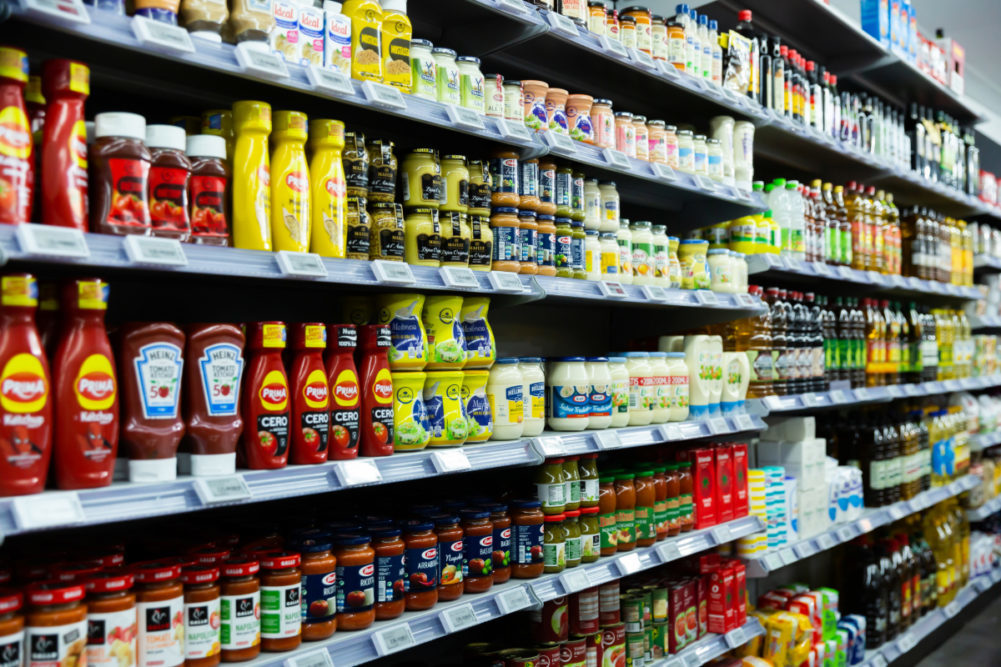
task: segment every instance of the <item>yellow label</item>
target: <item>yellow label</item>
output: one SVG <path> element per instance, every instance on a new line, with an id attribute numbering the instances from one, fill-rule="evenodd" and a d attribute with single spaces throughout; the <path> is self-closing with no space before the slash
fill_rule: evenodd
<path id="1" fill-rule="evenodd" d="M 618 273 L 618 252 L 602 252 L 600 255 L 600 270 L 602 275 L 614 274 Z"/>
<path id="2" fill-rule="evenodd" d="M 0 47 L 0 77 L 12 79 L 17 81 L 26 82 L 28 81 L 29 68 L 28 63 L 27 54 L 19 49 L 8 47 Z"/>
<path id="3" fill-rule="evenodd" d="M 2 276 L 2 297 L 0 297 L 0 304 L 7 306 L 37 307 L 38 289 L 34 276 Z"/>
<path id="4" fill-rule="evenodd" d="M 109 291 L 109 285 L 98 280 L 93 281 L 82 281 L 78 282 L 78 308 L 85 310 L 106 310 L 107 306 Z"/>
<path id="5" fill-rule="evenodd" d="M 412 73 L 410 57 L 410 46 L 412 34 L 412 28 L 410 22 L 405 15 L 394 12 L 383 21 L 381 41 L 383 82 L 397 88 L 406 93 L 410 93 L 412 89 Z"/>
<path id="6" fill-rule="evenodd" d="M 381 46 L 382 14 L 378 3 L 370 0 L 355 4 L 348 2 L 341 12 L 351 18 L 352 44 L 352 77 L 357 79 L 383 81 Z"/>
<path id="7" fill-rule="evenodd" d="M 312 324 L 304 326 L 304 340 L 306 348 L 318 348 L 322 349 L 326 347 L 326 329 L 325 325 L 319 324 Z"/>
<path id="8" fill-rule="evenodd" d="M 32 149 L 32 136 L 27 116 L 19 106 L 9 106 L 0 110 L 0 155 L 22 160 L 26 160 L 31 157 Z"/>
<path id="9" fill-rule="evenodd" d="M 85 95 L 90 95 L 89 80 L 89 76 L 90 72 L 88 66 L 74 62 L 70 64 L 70 82 L 69 87 L 71 91 Z"/>
<path id="10" fill-rule="evenodd" d="M 513 423 L 522 423 L 524 419 L 524 400 L 508 400 L 509 421 Z"/>
<path id="11" fill-rule="evenodd" d="M 278 323 L 271 323 L 262 325 L 262 346 L 265 348 L 284 348 L 286 345 L 286 329 L 284 324 Z"/>
<path id="12" fill-rule="evenodd" d="M 392 403 L 393 397 L 393 385 L 390 371 L 385 368 L 381 368 L 378 372 L 372 384 L 372 391 L 374 398 L 377 403 L 387 405 Z"/>
<path id="13" fill-rule="evenodd" d="M 531 417 L 534 419 L 540 419 L 544 417 L 544 407 L 545 403 L 544 396 L 533 396 L 531 398 Z"/>
<path id="14" fill-rule="evenodd" d="M 302 390 L 303 399 L 308 407 L 315 409 L 326 409 L 328 406 L 328 390 L 326 377 L 323 371 L 319 369 L 314 369 L 308 376 Z"/>
<path id="15" fill-rule="evenodd" d="M 7 413 L 34 413 L 43 409 L 48 397 L 49 387 L 45 372 L 40 360 L 31 354 L 21 353 L 15 355 L 8 360 L 0 374 L 0 405 Z"/>
<path id="16" fill-rule="evenodd" d="M 80 407 L 86 410 L 105 410 L 111 407 L 116 397 L 116 381 L 113 367 L 110 360 L 102 354 L 92 354 L 86 358 L 79 368 L 74 384 L 74 390 Z"/>

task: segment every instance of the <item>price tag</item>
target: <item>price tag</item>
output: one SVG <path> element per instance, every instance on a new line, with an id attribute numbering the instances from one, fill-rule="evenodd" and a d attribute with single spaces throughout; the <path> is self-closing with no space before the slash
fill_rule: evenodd
<path id="1" fill-rule="evenodd" d="M 520 293 L 524 291 L 524 286 L 518 274 L 501 271 L 492 271 L 488 274 L 488 278 L 494 290 L 500 292 L 505 292 Z"/>
<path id="2" fill-rule="evenodd" d="M 830 277 L 832 274 L 831 268 L 825 263 L 821 262 L 814 262 L 812 265 L 818 275 Z"/>
<path id="3" fill-rule="evenodd" d="M 721 524 L 711 528 L 711 533 L 717 545 L 721 545 L 730 542 L 733 538 L 731 534 L 730 527 L 726 524 Z"/>
<path id="4" fill-rule="evenodd" d="M 567 135 L 558 133 L 551 131 L 545 131 L 542 135 L 544 141 L 551 149 L 570 154 L 569 157 L 573 157 L 576 153 L 577 149 L 575 141 Z"/>
<path id="5" fill-rule="evenodd" d="M 745 643 L 743 628 L 737 628 L 725 634 L 724 639 L 728 648 L 733 649 L 737 648 Z"/>
<path id="6" fill-rule="evenodd" d="M 651 285 L 641 285 L 641 291 L 648 300 L 655 301 L 667 301 L 667 294 L 662 286 Z"/>
<path id="7" fill-rule="evenodd" d="M 842 543 L 847 542 L 854 538 L 855 534 L 854 530 L 850 526 L 846 526 L 837 530 L 836 534 L 838 538 Z"/>
<path id="8" fill-rule="evenodd" d="M 912 649 L 915 646 L 916 640 L 910 632 L 902 634 L 897 641 L 898 650 L 902 653 L 906 653 Z"/>
<path id="9" fill-rule="evenodd" d="M 605 162 L 614 167 L 621 169 L 630 170 L 632 165 L 629 158 L 624 152 L 609 148 L 605 148 L 603 151 L 603 155 Z"/>
<path id="10" fill-rule="evenodd" d="M 661 75 L 670 80 L 675 81 L 679 79 L 681 71 L 670 62 L 666 61 L 657 61 L 657 65 Z"/>
<path id="11" fill-rule="evenodd" d="M 813 393 L 802 394 L 802 399 L 804 403 L 807 407 L 813 407 L 823 405 L 825 402 L 823 394 Z"/>
<path id="12" fill-rule="evenodd" d="M 479 284 L 475 274 L 471 269 L 462 267 L 441 267 L 439 270 L 441 278 L 447 287 L 458 289 L 479 289 Z"/>
<path id="13" fill-rule="evenodd" d="M 767 572 L 773 572 L 784 567 L 784 563 L 778 553 L 769 553 L 761 559 L 763 565 Z"/>
<path id="14" fill-rule="evenodd" d="M 887 667 L 888 664 L 886 658 L 880 653 L 878 653 L 872 658 L 871 663 L 872 667 Z"/>
<path id="15" fill-rule="evenodd" d="M 797 561 L 798 559 L 793 549 L 791 548 L 786 548 L 779 552 L 779 556 L 785 565 L 789 565 Z"/>
<path id="16" fill-rule="evenodd" d="M 630 57 L 637 62 L 647 68 L 652 69 L 657 69 L 656 62 L 651 55 L 643 51 L 635 50 L 630 53 Z"/>
<path id="17" fill-rule="evenodd" d="M 642 567 L 638 553 L 630 553 L 619 558 L 616 562 L 616 564 L 620 572 L 623 577 L 631 575 L 639 571 Z"/>
<path id="18" fill-rule="evenodd" d="M 463 471 L 471 469 L 471 464 L 464 450 L 460 448 L 444 448 L 432 452 L 432 459 L 435 466 L 439 473 L 449 473 Z"/>
<path id="19" fill-rule="evenodd" d="M 328 274 L 326 267 L 319 255 L 312 253 L 307 253 L 283 250 L 276 253 L 275 258 L 282 275 L 293 277 L 320 278 L 326 278 Z"/>
<path id="20" fill-rule="evenodd" d="M 50 257 L 85 259 L 91 255 L 83 234 L 79 229 L 51 225 L 31 224 L 21 224 L 16 227 L 15 235 L 22 251 L 31 255 Z"/>
<path id="21" fill-rule="evenodd" d="M 737 197 L 746 203 L 750 203 L 752 199 L 751 193 L 746 190 L 738 187 L 737 190 Z"/>
<path id="22" fill-rule="evenodd" d="M 739 305 L 746 307 L 755 307 L 755 299 L 751 295 L 747 294 L 736 294 L 736 300 Z"/>
<path id="23" fill-rule="evenodd" d="M 991 579 L 992 583 L 996 584 L 1001 581 L 1001 569 L 996 569 L 991 572 Z"/>
<path id="24" fill-rule="evenodd" d="M 629 59 L 630 55 L 628 49 L 619 40 L 610 38 L 606 35 L 600 35 L 599 41 L 603 50 L 616 56 L 622 59 Z"/>
<path id="25" fill-rule="evenodd" d="M 614 430 L 597 430 L 593 434 L 598 444 L 599 449 L 603 450 L 616 449 L 621 447 L 622 443 L 617 432 Z"/>
<path id="26" fill-rule="evenodd" d="M 740 414 L 735 417 L 735 422 L 738 430 L 742 431 L 749 430 L 755 430 L 756 427 L 752 418 L 746 414 Z"/>
<path id="27" fill-rule="evenodd" d="M 708 426 L 712 434 L 719 434 L 731 432 L 727 419 L 720 417 L 709 419 Z"/>
<path id="28" fill-rule="evenodd" d="M 843 280 L 855 281 L 858 277 L 855 270 L 847 266 L 840 266 L 836 269 L 838 273 Z"/>
<path id="29" fill-rule="evenodd" d="M 335 471 L 339 478 L 342 485 L 347 487 L 368 484 L 378 483 L 382 481 L 382 475 L 375 461 L 371 459 L 358 458 L 360 459 L 341 461 L 335 466 Z"/>
<path id="30" fill-rule="evenodd" d="M 311 63 L 306 69 L 307 77 L 314 90 L 340 97 L 349 97 L 354 96 L 355 90 L 348 76 L 337 70 L 324 68 Z"/>
<path id="31" fill-rule="evenodd" d="M 777 269 L 782 270 L 786 268 L 785 258 L 783 256 L 774 254 L 766 254 L 765 259 L 770 269 Z"/>
<path id="32" fill-rule="evenodd" d="M 827 533 L 823 533 L 817 537 L 817 542 L 820 550 L 826 550 L 834 547 L 836 544 L 835 540 Z"/>
<path id="33" fill-rule="evenodd" d="M 403 262 L 398 262 L 380 259 L 369 262 L 373 272 L 378 282 L 389 284 L 411 285 L 417 282 L 409 265 Z"/>
<path id="34" fill-rule="evenodd" d="M 956 380 L 946 380 L 943 384 L 946 391 L 958 391 L 962 388 L 960 383 Z"/>
<path id="35" fill-rule="evenodd" d="M 123 243 L 126 254 L 132 263 L 160 266 L 186 266 L 188 261 L 180 242 L 175 239 L 127 235 Z"/>
<path id="36" fill-rule="evenodd" d="M 810 542 L 805 542 L 793 546 L 793 550 L 798 559 L 803 559 L 808 558 L 814 554 L 815 550 Z"/>
<path id="37" fill-rule="evenodd" d="M 455 127 L 478 131 L 484 130 L 484 124 L 482 116 L 474 110 L 465 107 L 448 104 L 446 106 L 446 112 L 451 122 Z"/>
<path id="38" fill-rule="evenodd" d="M 710 193 L 715 193 L 715 182 L 707 176 L 701 174 L 697 174 L 693 176 L 698 187 Z"/>
<path id="39" fill-rule="evenodd" d="M 532 601 L 529 595 L 527 588 L 521 585 L 516 586 L 500 593 L 495 597 L 499 610 L 505 615 L 513 613 L 532 605 Z"/>
<path id="40" fill-rule="evenodd" d="M 407 109 L 406 104 L 400 91 L 394 87 L 368 80 L 362 83 L 361 88 L 363 93 L 367 100 L 373 104 L 384 108 L 402 111 Z"/>
<path id="41" fill-rule="evenodd" d="M 164 50 L 177 53 L 191 53 L 195 50 L 187 30 L 179 26 L 157 21 L 141 16 L 135 16 L 132 20 L 132 30 L 140 44 L 152 50 Z"/>
<path id="42" fill-rule="evenodd" d="M 663 564 L 665 563 L 680 559 L 682 556 L 677 545 L 670 541 L 662 543 L 656 547 L 656 551 Z"/>
<path id="43" fill-rule="evenodd" d="M 335 667 L 330 653 L 325 649 L 318 649 L 287 659 L 283 663 L 284 667 Z"/>
<path id="44" fill-rule="evenodd" d="M 569 37 L 574 38 L 578 37 L 579 33 L 576 24 L 570 18 L 554 11 L 549 11 L 546 16 L 548 22 L 553 31 L 557 32 Z"/>
<path id="45" fill-rule="evenodd" d="M 871 520 L 867 517 L 859 520 L 856 525 L 861 533 L 867 533 L 873 530 L 873 525 Z"/>
<path id="46" fill-rule="evenodd" d="M 525 14 L 527 9 L 522 0 L 497 0 L 498 6 L 503 9 L 505 9 L 518 14 Z"/>
<path id="47" fill-rule="evenodd" d="M 471 604 L 466 603 L 448 607 L 438 615 L 447 633 L 451 634 L 476 625 L 477 621 L 476 615 Z"/>
<path id="48" fill-rule="evenodd" d="M 195 491 L 204 505 L 210 505 L 243 501 L 251 499 L 252 494 L 242 474 L 235 474 L 218 477 L 195 478 L 194 483 Z"/>
<path id="49" fill-rule="evenodd" d="M 666 164 L 656 162 L 651 164 L 654 173 L 659 179 L 674 182 L 677 180 L 677 175 L 672 167 Z"/>
<path id="50" fill-rule="evenodd" d="M 868 399 L 870 395 L 868 389 L 864 388 L 861 388 L 853 390 L 853 394 L 856 400 L 860 401 L 864 401 Z"/>
<path id="51" fill-rule="evenodd" d="M 567 593 L 572 593 L 580 591 L 590 587 L 590 579 L 586 570 L 572 570 L 565 573 L 560 576 L 560 582 Z"/>
<path id="52" fill-rule="evenodd" d="M 236 45 L 234 50 L 238 64 L 246 74 L 277 80 L 288 78 L 288 71 L 283 57 L 268 50 L 266 46 L 262 49 L 259 42 L 243 42 Z"/>
<path id="53" fill-rule="evenodd" d="M 565 455 L 566 449 L 562 439 L 557 436 L 546 436 L 533 439 L 533 442 L 536 448 L 545 458 L 560 457 Z"/>
<path id="54" fill-rule="evenodd" d="M 390 654 L 412 647 L 416 643 L 408 623 L 399 623 L 383 630 L 373 633 L 372 638 L 379 656 L 384 656 Z"/>
<path id="55" fill-rule="evenodd" d="M 65 491 L 59 492 L 51 491 L 31 496 L 18 497 L 12 498 L 12 508 L 16 524 L 21 531 L 25 531 L 67 525 L 79 524 L 87 520 L 77 493 L 73 491 Z"/>
<path id="56" fill-rule="evenodd" d="M 666 442 L 681 440 L 683 437 L 680 428 L 675 424 L 668 424 L 661 427 L 661 439 Z"/>
<path id="57" fill-rule="evenodd" d="M 693 652 L 682 653 L 685 667 L 700 667 L 702 664 L 702 660 L 697 653 L 693 651 Z"/>
<path id="58" fill-rule="evenodd" d="M 627 298 L 628 294 L 621 283 L 609 281 L 598 281 L 597 285 L 603 297 L 613 299 L 618 299 Z"/>
<path id="59" fill-rule="evenodd" d="M 901 507 L 894 505 L 889 508 L 889 513 L 891 520 L 895 521 L 903 517 L 907 514 Z"/>
<path id="60" fill-rule="evenodd" d="M 985 577 L 979 577 L 974 580 L 974 584 L 977 589 L 980 593 L 984 593 L 991 587 L 991 583 L 989 579 Z"/>
<path id="61" fill-rule="evenodd" d="M 522 122 L 505 119 L 495 119 L 500 133 L 506 141 L 527 142 L 531 141 L 531 135 L 526 127 Z"/>
<path id="62" fill-rule="evenodd" d="M 23 8 L 30 13 L 39 14 L 52 18 L 56 18 L 66 22 L 85 24 L 90 24 L 90 17 L 81 0 L 21 0 Z"/>
<path id="63" fill-rule="evenodd" d="M 887 392 L 891 398 L 899 398 L 904 396 L 904 390 L 900 386 L 894 385 L 888 385 L 887 388 Z"/>
<path id="64" fill-rule="evenodd" d="M 717 295 L 713 292 L 709 290 L 700 290 L 702 289 L 696 291 L 696 296 L 700 303 L 704 305 L 710 305 L 714 306 L 720 304 Z"/>

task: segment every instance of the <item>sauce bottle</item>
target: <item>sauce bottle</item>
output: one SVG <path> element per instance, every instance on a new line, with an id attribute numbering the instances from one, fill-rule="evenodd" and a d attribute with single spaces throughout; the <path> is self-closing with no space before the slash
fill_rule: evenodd
<path id="1" fill-rule="evenodd" d="M 310 251 L 325 256 L 341 258 L 345 257 L 346 231 L 346 184 L 341 154 L 345 144 L 343 122 L 329 119 L 313 119 L 309 125 L 309 135 L 312 158 L 309 166 L 311 203 L 311 224 Z"/>
<path id="2" fill-rule="evenodd" d="M 328 428 L 329 422 L 328 379 L 321 356 L 326 346 L 326 327 L 320 323 L 299 323 L 294 328 L 292 345 L 295 353 L 292 363 L 290 377 L 292 392 L 292 421 L 290 451 L 291 464 L 324 463 L 328 457 Z"/>
<path id="3" fill-rule="evenodd" d="M 381 29 L 383 82 L 399 89 L 401 93 L 411 94 L 412 86 L 412 72 L 410 58 L 410 44 L 412 36 L 412 26 L 407 14 L 407 0 L 382 0 L 382 20 Z"/>
<path id="4" fill-rule="evenodd" d="M 361 329 L 361 350 L 360 377 L 361 399 L 360 434 L 360 451 L 362 456 L 387 456 L 393 454 L 393 390 L 387 352 L 391 346 L 390 328 L 385 325 L 363 325 Z"/>
<path id="5" fill-rule="evenodd" d="M 186 142 L 186 151 L 191 163 L 191 176 L 189 184 L 191 235 L 190 240 L 195 243 L 208 245 L 227 246 L 231 244 L 231 234 L 229 212 L 230 171 L 225 161 L 226 153 L 226 142 L 224 137 L 204 134 L 188 136 Z"/>
<path id="6" fill-rule="evenodd" d="M 187 443 L 191 450 L 191 474 L 197 476 L 231 474 L 235 471 L 236 451 L 243 425 L 239 409 L 239 393 L 244 366 L 243 352 L 245 339 L 239 327 L 229 324 L 197 324 L 187 328 L 187 355 L 184 374 L 184 388 Z"/>
<path id="7" fill-rule="evenodd" d="M 307 136 L 307 118 L 304 113 L 296 111 L 277 111 L 274 115 L 274 125 L 272 133 L 273 152 L 271 156 L 271 164 L 274 177 L 271 181 L 271 232 L 274 249 L 304 252 L 308 251 L 310 240 L 310 181 L 304 146 Z"/>
<path id="8" fill-rule="evenodd" d="M 236 137 L 234 150 L 232 198 L 233 204 L 233 244 L 239 249 L 272 250 L 271 217 L 270 163 L 268 149 L 268 137 L 272 128 L 270 105 L 264 102 L 252 101 L 237 101 L 233 107 L 233 121 Z"/>
<path id="9" fill-rule="evenodd" d="M 146 129 L 145 119 L 140 115 L 122 112 L 108 112 L 95 115 L 94 136 L 95 140 L 91 148 L 90 167 L 90 191 L 93 198 L 90 207 L 90 231 L 113 234 L 148 234 L 151 228 L 148 200 L 148 183 L 151 164 L 151 154 L 144 144 Z"/>
<path id="10" fill-rule="evenodd" d="M 360 390 L 354 358 L 354 353 L 357 346 L 357 330 L 354 325 L 346 324 L 330 325 L 330 338 L 329 351 L 325 360 L 330 398 L 329 404 L 328 437 L 329 446 L 328 459 L 333 460 L 342 460 L 356 458 L 358 454 L 360 403 Z"/>
<path id="11" fill-rule="evenodd" d="M 120 331 L 120 365 L 122 372 L 123 409 L 121 437 L 129 456 L 129 479 L 134 482 L 170 481 L 176 478 L 176 454 L 185 426 L 179 411 L 183 362 L 184 333 L 171 323 L 128 323 Z"/>
<path id="12" fill-rule="evenodd" d="M 111 346 L 104 326 L 104 317 L 108 301 L 108 285 L 100 279 L 79 279 L 69 283 L 63 293 L 63 326 L 59 344 L 53 362 L 55 409 L 54 471 L 57 486 L 62 489 L 78 489 L 105 486 L 111 483 L 119 436 L 119 411 L 117 379 Z"/>
<path id="13" fill-rule="evenodd" d="M 264 322 L 252 324 L 248 329 L 248 344 L 251 354 L 241 400 L 242 414 L 246 421 L 243 431 L 241 455 L 243 463 L 251 469 L 272 469 L 285 467 L 288 456 L 289 417 L 289 395 L 288 382 L 281 356 L 286 344 L 286 330 L 283 322 Z"/>
<path id="14" fill-rule="evenodd" d="M 28 80 L 28 65 L 27 54 L 21 50 L 9 47 L 0 47 L 0 120 L 5 128 L 0 140 L 0 166 L 2 170 L 0 177 L 0 192 L 5 193 L 0 199 L 0 223 L 15 224 L 31 222 L 34 182 L 33 141 L 24 95 L 25 84 Z"/>
<path id="15" fill-rule="evenodd" d="M 44 488 L 52 446 L 52 402 L 49 395 L 50 379 L 48 363 L 35 323 L 38 290 L 34 277 L 29 274 L 13 274 L 0 277 L 0 422 L 0 496 L 40 493 Z"/>
<path id="16" fill-rule="evenodd" d="M 43 91 L 47 102 L 43 134 L 41 187 L 42 191 L 42 223 L 70 227 L 85 231 L 88 227 L 88 177 L 86 128 L 83 120 L 85 100 L 89 94 L 89 68 L 82 63 L 68 60 L 48 60 L 43 67 Z"/>
<path id="17" fill-rule="evenodd" d="M 187 241 L 191 232 L 188 205 L 188 193 L 191 174 L 191 163 L 185 154 L 186 138 L 184 129 L 173 125 L 149 125 L 146 129 L 145 143 L 151 152 L 148 198 L 153 235 Z"/>
<path id="18" fill-rule="evenodd" d="M 89 634 L 86 655 L 88 666 L 95 667 L 134 667 L 137 652 L 136 627 L 137 620 L 136 597 L 132 590 L 134 583 L 133 575 L 120 568 L 103 571 L 99 571 L 76 580 L 77 584 L 85 581 L 86 593 L 86 604 L 89 629 L 100 628 L 103 632 Z M 118 661 L 122 654 L 132 660 Z"/>
<path id="19" fill-rule="evenodd" d="M 380 4 L 377 0 L 346 0 L 341 13 L 351 19 L 351 42 L 352 46 L 351 75 L 354 79 L 382 82 L 383 74 L 381 47 L 382 11 Z"/>

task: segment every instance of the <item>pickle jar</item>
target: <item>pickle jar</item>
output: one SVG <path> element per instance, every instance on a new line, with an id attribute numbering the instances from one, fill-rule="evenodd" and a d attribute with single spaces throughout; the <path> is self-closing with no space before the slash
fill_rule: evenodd
<path id="1" fill-rule="evenodd" d="M 565 519 L 563 525 L 566 541 L 566 567 L 571 568 L 580 565 L 582 557 L 581 530 L 579 520 L 580 513 L 579 510 L 567 510 L 565 513 Z"/>
<path id="2" fill-rule="evenodd" d="M 581 563 L 588 563 L 596 561 L 600 556 L 600 525 L 598 516 L 599 507 L 595 505 L 588 507 L 581 506 L 579 523 L 581 536 Z"/>
<path id="3" fill-rule="evenodd" d="M 567 534 L 562 524 L 565 519 L 564 513 L 545 515 L 543 548 L 544 566 L 543 571 L 548 574 L 562 572 L 566 567 L 566 544 Z"/>

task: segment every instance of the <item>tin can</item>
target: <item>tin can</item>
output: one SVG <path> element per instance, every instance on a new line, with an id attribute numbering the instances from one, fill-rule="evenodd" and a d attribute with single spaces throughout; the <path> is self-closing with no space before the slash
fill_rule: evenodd
<path id="1" fill-rule="evenodd" d="M 651 601 L 652 622 L 657 623 L 662 623 L 666 621 L 668 617 L 668 603 L 667 588 L 661 585 L 657 585 L 650 588 Z"/>
<path id="2" fill-rule="evenodd" d="M 600 667 L 625 667 L 626 663 L 625 647 L 626 637 L 625 623 L 619 623 L 602 629 L 601 637 L 601 644 Z"/>
<path id="3" fill-rule="evenodd" d="M 625 623 L 626 631 L 631 633 L 642 631 L 643 626 L 644 604 L 643 596 L 634 594 L 623 598 L 620 600 L 622 619 Z"/>
<path id="4" fill-rule="evenodd" d="M 651 624 L 651 638 L 650 657 L 654 660 L 661 658 L 669 653 L 669 642 L 668 637 L 670 630 L 670 624 L 665 622 Z"/>
<path id="5" fill-rule="evenodd" d="M 539 653 L 533 649 L 509 649 L 499 652 L 505 661 L 505 667 L 537 667 L 539 659 Z"/>
<path id="6" fill-rule="evenodd" d="M 638 632 L 626 632 L 626 667 L 638 667 L 644 663 L 645 655 L 645 632 L 641 630 Z"/>
<path id="7" fill-rule="evenodd" d="M 560 663 L 561 667 L 586 667 L 586 653 L 587 641 L 586 637 L 574 637 L 561 644 L 560 651 Z"/>
<path id="8" fill-rule="evenodd" d="M 563 596 L 544 602 L 540 609 L 532 611 L 531 616 L 534 626 L 534 634 L 536 642 L 561 642 L 567 640 L 569 633 L 568 610 L 568 598 Z"/>
<path id="9" fill-rule="evenodd" d="M 669 585 L 669 623 L 670 627 L 669 640 L 669 652 L 673 654 L 678 652 L 688 644 L 687 634 L 685 597 L 685 581 L 675 581 Z"/>
<path id="10" fill-rule="evenodd" d="M 560 667 L 561 663 L 561 644 L 553 642 L 543 643 L 536 647 L 539 654 L 538 667 Z"/>
<path id="11" fill-rule="evenodd" d="M 620 584 L 619 580 L 615 580 L 599 587 L 599 621 L 602 628 L 615 625 L 621 622 L 620 603 Z"/>
<path id="12" fill-rule="evenodd" d="M 570 634 L 582 636 L 595 633 L 600 629 L 599 620 L 600 603 L 599 598 L 599 589 L 595 587 L 578 592 L 571 596 L 569 605 L 570 629 Z"/>

